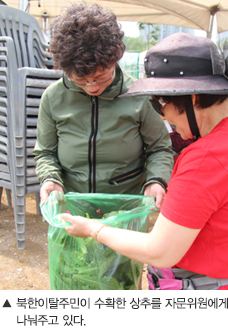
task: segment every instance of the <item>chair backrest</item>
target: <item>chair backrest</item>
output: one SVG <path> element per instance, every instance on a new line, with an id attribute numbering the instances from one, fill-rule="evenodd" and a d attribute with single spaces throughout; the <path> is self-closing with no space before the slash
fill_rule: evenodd
<path id="1" fill-rule="evenodd" d="M 0 186 L 8 189 L 12 189 L 12 166 L 10 160 L 11 154 L 11 150 L 12 136 L 9 132 L 14 130 L 14 123 L 11 118 L 12 114 L 11 115 L 13 104 L 18 97 L 15 93 L 14 86 L 9 82 L 12 80 L 18 81 L 17 67 L 15 55 L 14 44 L 13 40 L 8 37 L 0 37 Z M 9 60 L 11 63 L 11 69 L 9 69 Z M 17 85 L 15 85 L 17 91 Z"/>
<path id="2" fill-rule="evenodd" d="M 44 36 L 36 19 L 31 15 L 19 9 L 18 9 L 4 5 L 0 5 L 0 36 L 7 36 L 11 37 L 14 41 L 15 49 L 17 60 L 17 64 L 18 68 L 24 67 L 43 68 L 53 68 L 53 63 L 48 52 L 49 47 L 45 40 Z"/>
<path id="3" fill-rule="evenodd" d="M 33 150 L 36 142 L 37 132 L 37 123 L 40 101 L 43 93 L 46 88 L 62 76 L 62 72 L 54 70 L 35 69 L 29 68 L 21 68 L 19 71 L 19 78 L 20 84 L 18 90 L 20 95 L 18 101 L 19 102 L 17 126 L 15 128 L 16 135 L 18 136 L 14 141 L 19 143 L 15 145 L 19 152 L 20 140 L 25 150 L 25 162 L 22 164 L 25 169 L 25 177 L 26 193 L 30 193 L 39 192 L 40 184 L 36 174 Z M 20 136 L 24 136 L 21 139 Z"/>

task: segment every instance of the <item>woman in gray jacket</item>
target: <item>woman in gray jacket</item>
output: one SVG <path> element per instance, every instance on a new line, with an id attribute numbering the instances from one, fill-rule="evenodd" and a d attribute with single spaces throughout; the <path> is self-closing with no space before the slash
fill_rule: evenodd
<path id="1" fill-rule="evenodd" d="M 166 185 L 170 178 L 173 166 L 173 156 L 169 134 L 164 124 L 155 113 L 147 97 L 117 98 L 128 90 L 134 81 L 132 77 L 122 72 L 117 63 L 124 54 L 125 48 L 123 41 L 124 34 L 117 23 L 115 15 L 95 4 L 88 6 L 82 3 L 67 8 L 66 12 L 56 18 L 51 27 L 51 37 L 50 48 L 55 64 L 55 68 L 63 70 L 63 77 L 46 89 L 42 97 L 39 114 L 37 132 L 37 142 L 34 150 L 37 174 L 41 183 L 41 201 L 45 202 L 50 192 L 56 190 L 63 192 L 98 193 L 114 193 L 137 194 L 141 193 L 156 197 L 156 207 L 160 207 L 165 194 Z"/>

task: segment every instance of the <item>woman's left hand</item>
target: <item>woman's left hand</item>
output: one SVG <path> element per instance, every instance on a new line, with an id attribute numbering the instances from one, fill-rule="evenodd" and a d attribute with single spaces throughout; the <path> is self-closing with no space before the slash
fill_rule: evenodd
<path id="1" fill-rule="evenodd" d="M 156 207 L 159 209 L 161 209 L 162 203 L 163 203 L 166 192 L 165 190 L 160 184 L 156 183 L 151 183 L 153 184 L 150 184 L 145 187 L 144 194 L 146 196 L 151 196 L 155 197 L 156 201 Z"/>
<path id="2" fill-rule="evenodd" d="M 89 237 L 95 238 L 94 237 L 96 233 L 99 229 L 100 229 L 103 224 L 98 220 L 93 220 L 89 219 L 79 216 L 73 216 L 69 214 L 64 214 L 60 215 L 64 220 L 71 223 L 71 225 L 70 226 L 65 228 L 65 229 L 69 235 L 82 238 Z"/>

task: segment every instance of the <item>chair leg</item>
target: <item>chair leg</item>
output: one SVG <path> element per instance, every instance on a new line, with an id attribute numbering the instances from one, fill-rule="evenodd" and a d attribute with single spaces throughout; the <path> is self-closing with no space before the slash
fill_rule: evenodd
<path id="1" fill-rule="evenodd" d="M 7 200 L 8 202 L 9 209 L 12 209 L 11 195 L 11 191 L 8 189 L 6 189 Z"/>
<path id="2" fill-rule="evenodd" d="M 41 215 L 40 204 L 40 194 L 38 191 L 35 196 L 36 196 L 36 211 L 37 215 Z"/>
<path id="3" fill-rule="evenodd" d="M 9 209 L 12 209 L 11 194 L 11 190 L 7 189 L 5 189 L 6 191 L 8 205 Z M 3 190 L 3 187 L 0 187 L 0 211 L 1 209 L 1 203 L 3 202 L 1 202 Z"/>
<path id="4" fill-rule="evenodd" d="M 13 190 L 12 191 L 13 201 L 14 207 L 13 205 L 14 214 L 15 226 L 16 230 L 17 246 L 18 249 L 24 249 L 25 247 L 25 230 L 26 212 L 25 207 L 26 209 L 26 196 L 24 188 L 17 187 L 19 186 L 14 186 Z"/>
<path id="5" fill-rule="evenodd" d="M 13 185 L 12 193 L 13 205 L 14 217 L 16 234 L 17 244 L 17 248 L 20 249 L 24 249 L 25 247 L 25 221 L 26 215 L 25 211 L 26 199 L 25 195 L 24 188 L 23 188 L 19 191 L 17 186 Z"/>
<path id="6" fill-rule="evenodd" d="M 0 187 L 0 210 L 1 208 L 1 201 L 2 197 L 3 187 Z"/>
<path id="7" fill-rule="evenodd" d="M 15 158 L 14 175 L 14 179 L 12 179 L 13 186 L 12 187 L 12 193 L 13 197 L 15 226 L 16 227 L 17 245 L 18 249 L 25 249 L 25 235 L 26 205 L 26 192 L 25 169 L 25 165 L 24 148 L 25 150 L 24 142 L 24 138 L 20 136 L 15 136 Z"/>

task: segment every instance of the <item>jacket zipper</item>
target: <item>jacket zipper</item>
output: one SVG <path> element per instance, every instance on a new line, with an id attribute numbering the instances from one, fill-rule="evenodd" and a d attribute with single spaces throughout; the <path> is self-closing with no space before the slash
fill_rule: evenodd
<path id="1" fill-rule="evenodd" d="M 89 140 L 89 193 L 95 193 L 96 191 L 96 139 L 98 128 L 98 98 L 96 97 L 92 97 L 92 105 L 91 126 L 91 134 Z"/>

